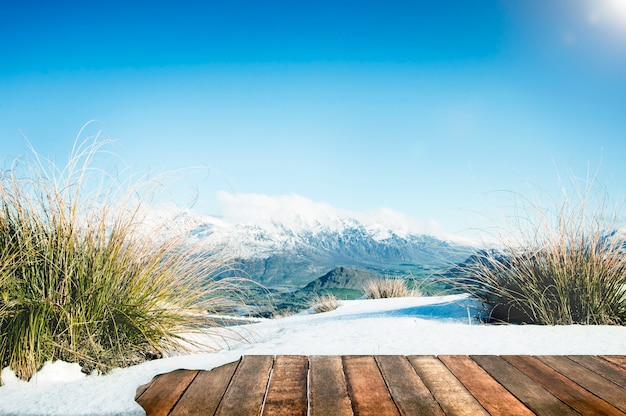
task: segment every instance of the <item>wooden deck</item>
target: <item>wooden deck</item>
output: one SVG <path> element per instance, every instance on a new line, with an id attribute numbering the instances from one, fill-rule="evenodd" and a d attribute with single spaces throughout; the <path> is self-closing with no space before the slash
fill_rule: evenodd
<path id="1" fill-rule="evenodd" d="M 306 415 L 374 415 L 378 416 L 401 415 L 626 415 L 626 356 L 409 356 L 383 355 L 376 356 L 244 356 L 240 360 L 209 371 L 181 370 L 158 376 L 149 384 L 138 388 L 136 399 L 149 415 L 235 415 L 239 416 Z"/>

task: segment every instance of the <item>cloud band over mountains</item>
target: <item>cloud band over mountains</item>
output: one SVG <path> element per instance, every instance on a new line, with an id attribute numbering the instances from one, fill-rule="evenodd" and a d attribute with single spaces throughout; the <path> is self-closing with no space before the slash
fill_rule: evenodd
<path id="1" fill-rule="evenodd" d="M 373 210 L 358 212 L 335 207 L 325 202 L 318 202 L 297 194 L 281 195 L 275 196 L 257 193 L 232 193 L 220 190 L 217 194 L 217 199 L 221 217 L 223 221 L 233 224 L 245 224 L 256 225 L 263 228 L 273 228 L 274 224 L 278 223 L 295 231 L 320 227 L 338 228 L 347 220 L 356 220 L 364 226 L 371 229 L 389 230 L 399 235 L 418 234 L 429 234 L 434 235 L 442 233 L 437 221 L 431 220 L 424 222 L 392 209 L 384 207 Z"/>

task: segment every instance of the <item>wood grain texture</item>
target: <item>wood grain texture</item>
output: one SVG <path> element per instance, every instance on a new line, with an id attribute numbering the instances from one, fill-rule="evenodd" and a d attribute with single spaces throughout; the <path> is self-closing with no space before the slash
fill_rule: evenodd
<path id="1" fill-rule="evenodd" d="M 573 409 L 508 362 L 498 356 L 471 356 L 472 359 L 483 368 L 486 372 L 520 400 L 526 406 L 536 414 L 544 416 L 569 416 L 580 415 Z"/>
<path id="2" fill-rule="evenodd" d="M 176 370 L 164 376 L 157 376 L 143 393 L 136 401 L 143 407 L 148 415 L 153 416 L 167 416 L 176 404 L 184 392 L 198 374 L 198 370 Z"/>
<path id="3" fill-rule="evenodd" d="M 308 375 L 308 356 L 277 356 L 275 360 L 263 410 L 263 415 L 268 416 L 306 416 L 308 411 L 308 397 L 307 393 Z"/>
<path id="4" fill-rule="evenodd" d="M 274 359 L 274 356 L 243 356 L 234 374 L 230 384 L 216 412 L 216 415 L 229 416 L 258 416 L 261 412 L 262 407 Z"/>
<path id="5" fill-rule="evenodd" d="M 626 390 L 626 372 L 619 367 L 597 356 L 580 356 L 577 355 L 573 356 L 568 356 L 568 358 L 593 371 L 605 378 L 613 382 L 622 388 Z"/>
<path id="6" fill-rule="evenodd" d="M 348 391 L 351 397 L 353 409 L 355 415 L 364 416 L 401 416 L 391 397 L 374 357 L 370 356 L 344 356 L 342 359 L 348 387 Z"/>
<path id="7" fill-rule="evenodd" d="M 340 356 L 310 356 L 309 360 L 310 374 L 309 372 L 310 388 L 309 396 L 310 402 L 310 416 L 352 416 L 354 415 L 350 398 L 348 394 L 345 376 L 343 369 L 342 360 Z"/>
<path id="8" fill-rule="evenodd" d="M 601 356 L 600 357 L 613 364 L 620 367 L 625 370 L 626 370 L 626 356 L 605 355 Z"/>
<path id="9" fill-rule="evenodd" d="M 533 416 L 533 413 L 521 402 L 504 387 L 493 378 L 482 368 L 468 356 L 440 356 L 438 357 L 465 387 L 491 415 L 502 415 Z"/>
<path id="10" fill-rule="evenodd" d="M 428 416 L 443 416 L 444 414 L 441 408 L 421 379 L 419 377 L 405 356 L 389 355 L 375 357 L 382 375 L 386 381 L 390 393 L 398 409 L 403 416 L 419 415 Z"/>
<path id="11" fill-rule="evenodd" d="M 626 357 L 618 356 L 414 356 L 381 355 L 376 356 L 244 356 L 238 361 L 208 371 L 178 370 L 155 377 L 149 384 L 136 388 L 136 401 L 145 409 L 148 416 L 159 415 L 183 416 L 188 415 L 266 416 L 287 415 L 317 416 L 462 415 L 538 415 L 542 416 L 595 415 L 626 415 L 626 368 L 622 367 Z"/>
<path id="12" fill-rule="evenodd" d="M 536 356 L 537 359 L 549 366 L 577 384 L 596 395 L 608 403 L 626 413 L 626 396 L 625 392 L 621 387 L 590 370 L 580 365 L 566 357 L 558 356 Z"/>
<path id="13" fill-rule="evenodd" d="M 237 361 L 216 368 L 210 371 L 200 371 L 171 412 L 169 416 L 178 416 L 213 415 L 217 409 L 231 381 L 239 362 Z"/>
<path id="14" fill-rule="evenodd" d="M 457 415 L 488 415 L 487 411 L 481 405 L 463 385 L 446 367 L 439 359 L 433 356 L 409 356 L 408 358 L 417 373 L 427 386 L 446 414 Z"/>
<path id="15" fill-rule="evenodd" d="M 625 415 L 619 410 L 567 378 L 536 358 L 528 356 L 503 356 L 503 358 L 560 399 L 582 414 L 587 416 L 596 415 Z"/>
<path id="16" fill-rule="evenodd" d="M 152 381 L 148 383 L 137 387 L 135 395 L 135 401 L 150 387 L 151 383 L 154 379 Z"/>

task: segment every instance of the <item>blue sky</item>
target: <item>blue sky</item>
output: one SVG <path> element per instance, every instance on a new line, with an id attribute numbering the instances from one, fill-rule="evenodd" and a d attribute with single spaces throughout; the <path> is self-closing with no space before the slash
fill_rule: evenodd
<path id="1" fill-rule="evenodd" d="M 190 166 L 206 166 L 212 173 L 187 179 L 200 193 L 196 209 L 215 214 L 220 210 L 215 194 L 220 190 L 276 196 L 294 194 L 354 212 L 387 207 L 425 222 L 434 221 L 449 233 L 480 225 L 477 215 L 495 210 L 501 190 L 526 192 L 528 181 L 557 194 L 558 174 L 583 176 L 599 168 L 597 182 L 615 198 L 623 198 L 626 175 L 626 0 L 500 0 L 473 2 L 462 0 L 422 1 L 253 1 L 52 2 L 27 0 L 0 4 L 0 156 L 9 157 L 27 152 L 25 136 L 38 151 L 62 163 L 82 126 L 90 120 L 99 120 L 87 127 L 86 135 L 102 130 L 115 141 L 118 154 L 137 169 L 166 170 Z"/>

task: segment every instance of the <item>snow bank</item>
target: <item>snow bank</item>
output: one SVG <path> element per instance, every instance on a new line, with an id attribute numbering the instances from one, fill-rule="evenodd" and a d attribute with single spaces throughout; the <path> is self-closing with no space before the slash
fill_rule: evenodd
<path id="1" fill-rule="evenodd" d="M 83 375 L 76 364 L 59 363 L 48 364 L 28 383 L 17 380 L 8 369 L 3 370 L 2 376 L 7 385 L 0 387 L 0 415 L 144 415 L 143 409 L 133 401 L 137 387 L 150 381 L 155 375 L 180 368 L 195 369 L 210 369 L 238 359 L 241 355 L 262 354 L 346 354 L 556 354 L 623 354 L 626 350 L 626 327 L 600 326 L 545 326 L 483 325 L 472 319 L 480 307 L 463 296 L 441 297 L 344 301 L 336 311 L 320 314 L 304 313 L 285 318 L 220 330 L 211 336 L 195 336 L 195 341 L 207 348 L 221 348 L 218 352 L 208 353 L 199 348 L 197 353 L 157 360 L 128 368 L 115 370 L 105 375 Z"/>

